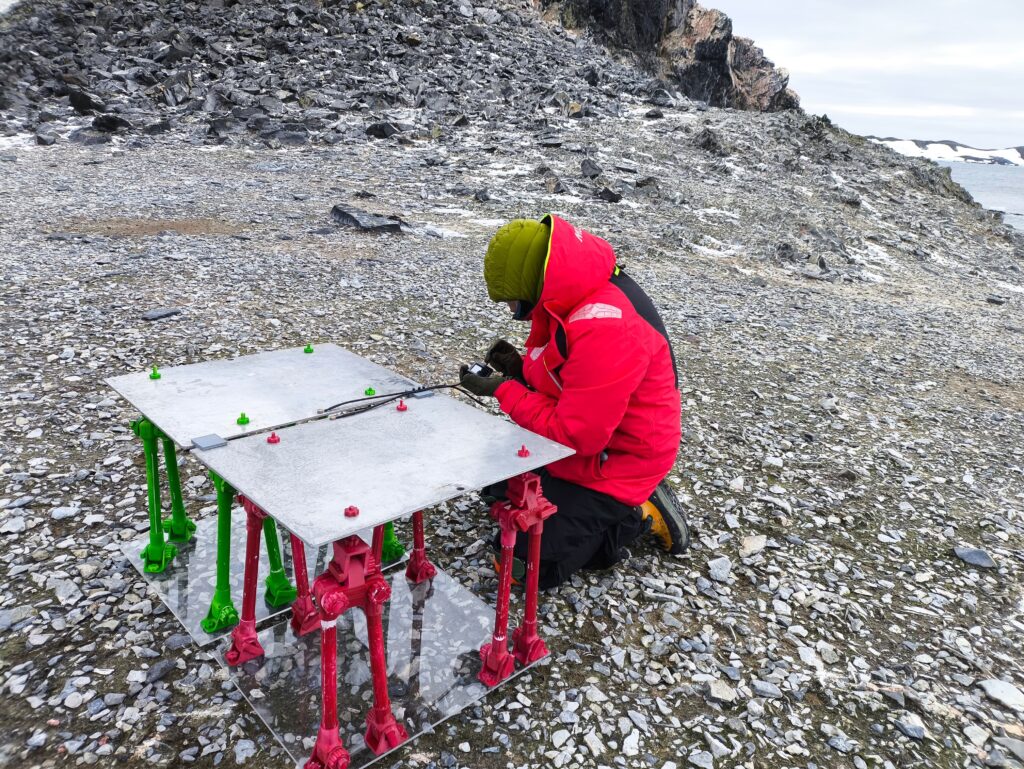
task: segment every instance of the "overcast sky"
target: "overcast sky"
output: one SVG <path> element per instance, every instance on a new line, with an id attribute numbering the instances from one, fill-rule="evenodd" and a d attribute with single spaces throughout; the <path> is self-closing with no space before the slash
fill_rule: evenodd
<path id="1" fill-rule="evenodd" d="M 827 114 L 835 122 L 854 133 L 921 139 L 950 139 L 983 149 L 1024 145 L 1024 0 L 790 0 L 701 0 L 704 5 L 719 8 L 732 18 L 734 34 L 752 38 L 776 64 L 790 70 L 790 82 L 808 113 Z"/>

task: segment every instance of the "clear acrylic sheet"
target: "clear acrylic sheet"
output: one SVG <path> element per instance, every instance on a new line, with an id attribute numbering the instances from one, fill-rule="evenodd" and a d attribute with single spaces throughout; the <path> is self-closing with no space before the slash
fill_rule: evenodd
<path id="1" fill-rule="evenodd" d="M 439 570 L 432 580 L 413 586 L 399 570 L 387 577 L 393 589 L 383 617 L 390 693 L 394 714 L 412 739 L 473 704 L 490 691 L 477 677 L 481 666 L 478 649 L 492 637 L 495 610 Z M 315 632 L 296 639 L 287 621 L 281 621 L 258 634 L 266 656 L 229 670 L 232 680 L 299 767 L 311 756 L 320 720 L 320 634 Z M 351 769 L 365 766 L 379 759 L 364 745 L 365 717 L 373 702 L 365 619 L 360 609 L 345 612 L 338 621 L 338 715 L 342 742 L 351 755 Z M 527 668 L 516 667 L 515 676 Z"/>
<path id="2" fill-rule="evenodd" d="M 195 537 L 190 543 L 174 542 L 179 552 L 163 573 L 144 573 L 140 553 L 148 542 L 148 532 L 121 545 L 121 550 L 199 647 L 205 646 L 230 633 L 231 627 L 210 635 L 199 624 L 208 614 L 216 583 L 217 519 L 215 515 L 197 522 Z M 246 531 L 246 515 L 239 506 L 232 510 L 230 583 L 232 599 L 237 610 L 241 613 Z M 256 608 L 256 624 L 280 614 L 289 612 L 290 606 L 272 607 L 264 601 L 264 584 L 270 569 L 262 536 Z M 331 549 L 325 545 L 315 554 L 312 548 L 306 547 L 306 560 L 310 579 L 325 570 Z M 289 532 L 278 526 L 282 559 L 285 571 L 294 584 Z M 365 530 L 358 535 L 369 544 L 373 532 Z M 385 570 L 405 561 L 406 557 L 385 566 Z"/>

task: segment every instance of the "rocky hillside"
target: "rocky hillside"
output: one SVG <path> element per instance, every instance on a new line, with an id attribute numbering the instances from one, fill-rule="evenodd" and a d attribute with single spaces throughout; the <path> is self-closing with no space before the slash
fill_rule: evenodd
<path id="1" fill-rule="evenodd" d="M 543 122 L 549 114 L 576 117 L 616 114 L 622 93 L 651 99 L 662 106 L 673 101 L 662 85 L 644 73 L 610 62 L 594 42 L 568 40 L 563 29 L 542 22 L 529 0 L 517 2 L 427 0 L 400 2 L 318 2 L 265 3 L 144 1 L 136 3 L 43 0 L 24 4 L 0 22 L 0 107 L 6 115 L 1 126 L 8 131 L 35 130 L 43 144 L 53 140 L 55 123 L 85 115 L 92 127 L 74 138 L 81 142 L 105 142 L 114 134 L 160 133 L 180 124 L 200 140 L 217 142 L 248 130 L 270 143 L 293 145 L 313 140 L 333 143 L 347 139 L 338 119 L 347 114 L 378 115 L 385 110 L 414 110 L 412 122 L 383 122 L 369 129 L 375 135 L 407 134 L 419 138 L 448 126 L 499 119 L 527 130 Z"/>
<path id="2" fill-rule="evenodd" d="M 788 74 L 774 65 L 750 39 L 733 35 L 731 19 L 719 10 L 704 8 L 692 0 L 541 0 L 542 4 L 568 26 L 590 29 L 620 48 L 636 53 L 642 63 L 675 85 L 688 97 L 716 106 L 761 111 L 774 111 L 799 108 L 799 97 L 788 87 Z"/>

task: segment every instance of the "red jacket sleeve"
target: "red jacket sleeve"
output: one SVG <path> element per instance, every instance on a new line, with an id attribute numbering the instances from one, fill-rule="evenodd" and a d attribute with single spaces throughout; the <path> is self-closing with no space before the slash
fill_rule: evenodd
<path id="1" fill-rule="evenodd" d="M 600 318 L 576 321 L 581 326 L 573 336 L 570 355 L 559 371 L 563 388 L 558 399 L 533 391 L 513 380 L 502 384 L 496 393 L 501 408 L 520 426 L 570 447 L 583 456 L 598 454 L 604 449 L 625 414 L 630 398 L 643 380 L 650 362 L 649 352 L 629 334 L 626 324 L 619 320 Z"/>

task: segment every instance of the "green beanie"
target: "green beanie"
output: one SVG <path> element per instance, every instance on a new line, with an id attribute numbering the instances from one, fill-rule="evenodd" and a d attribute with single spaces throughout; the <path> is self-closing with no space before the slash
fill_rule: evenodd
<path id="1" fill-rule="evenodd" d="M 495 302 L 523 300 L 536 304 L 540 297 L 549 245 L 550 225 L 536 220 L 516 219 L 501 227 L 491 239 L 484 260 L 484 277 L 490 299 Z"/>

